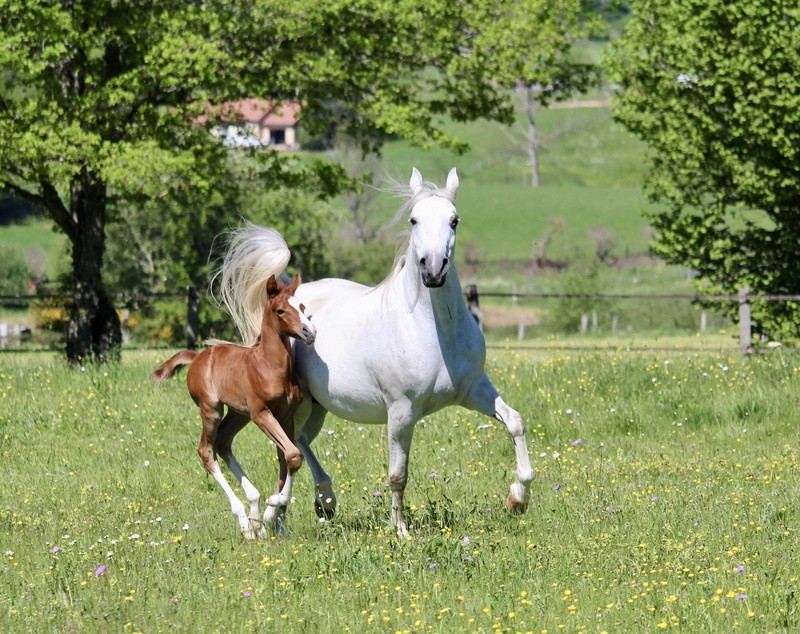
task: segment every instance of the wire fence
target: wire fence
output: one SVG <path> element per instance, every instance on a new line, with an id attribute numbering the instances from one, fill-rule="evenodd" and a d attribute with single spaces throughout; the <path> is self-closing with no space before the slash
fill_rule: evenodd
<path id="1" fill-rule="evenodd" d="M 517 306 L 522 302 L 532 302 L 550 300 L 571 300 L 609 303 L 624 301 L 645 302 L 664 302 L 694 304 L 735 303 L 738 307 L 739 348 L 743 354 L 751 354 L 753 328 L 751 308 L 753 302 L 779 302 L 800 301 L 800 294 L 751 294 L 747 288 L 740 289 L 738 293 L 717 295 L 606 293 L 553 293 L 505 291 L 479 292 L 476 285 L 468 285 L 464 294 L 469 310 L 482 327 L 492 328 L 492 324 L 485 323 L 479 300 L 489 298 L 509 301 L 511 306 Z M 187 347 L 196 348 L 200 339 L 199 306 L 204 297 L 192 286 L 182 292 L 114 294 L 111 298 L 120 306 L 123 340 L 127 342 L 130 334 L 127 321 L 130 310 L 137 305 L 161 301 L 185 299 L 186 303 L 186 325 Z M 526 340 L 525 335 L 528 325 L 522 316 L 517 326 L 516 342 L 495 343 L 490 340 L 488 347 L 492 349 L 592 351 L 608 349 L 617 351 L 656 350 L 654 346 L 609 345 L 588 340 L 577 344 L 573 341 L 568 344 L 543 344 L 539 341 Z M 24 342 L 32 336 L 33 326 L 7 325 L 0 318 L 0 351 L 16 351 L 24 349 L 15 344 Z M 40 300 L 68 302 L 72 299 L 69 294 L 61 292 L 41 295 L 0 295 L 0 308 L 20 308 Z M 597 331 L 598 317 L 596 311 L 588 311 L 580 316 L 579 332 L 585 334 Z M 698 332 L 706 331 L 709 313 L 702 308 L 699 312 Z M 613 336 L 620 333 L 616 316 L 612 315 L 609 331 Z M 693 351 L 708 349 L 688 346 L 684 350 Z"/>

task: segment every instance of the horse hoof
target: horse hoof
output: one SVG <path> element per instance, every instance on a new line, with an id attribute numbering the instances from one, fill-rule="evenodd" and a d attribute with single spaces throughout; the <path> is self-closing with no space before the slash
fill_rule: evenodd
<path id="1" fill-rule="evenodd" d="M 336 497 L 330 483 L 318 484 L 314 504 L 315 512 L 320 519 L 330 520 L 334 517 L 336 508 Z"/>
<path id="2" fill-rule="evenodd" d="M 514 514 L 522 514 L 526 511 L 528 504 L 528 500 L 520 501 L 515 498 L 511 492 L 508 492 L 506 499 L 506 505 L 509 511 Z"/>
<path id="3" fill-rule="evenodd" d="M 327 520 L 331 520 L 335 514 L 335 506 L 328 505 L 324 505 L 317 500 L 315 500 L 314 505 L 315 512 L 318 518 Z"/>

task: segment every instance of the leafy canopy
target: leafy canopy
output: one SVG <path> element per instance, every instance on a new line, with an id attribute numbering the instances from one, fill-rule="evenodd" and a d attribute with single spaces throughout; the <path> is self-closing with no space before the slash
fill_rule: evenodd
<path id="1" fill-rule="evenodd" d="M 633 1 L 631 6 L 633 13 L 608 60 L 612 78 L 620 87 L 615 107 L 616 118 L 648 144 L 650 151 L 646 188 L 651 198 L 665 205 L 651 217 L 659 233 L 654 248 L 669 260 L 697 270 L 701 289 L 734 293 L 742 285 L 757 293 L 800 293 L 800 270 L 795 264 L 800 245 L 800 166 L 800 74 L 796 73 L 800 50 L 800 6 L 795 2 L 767 0 L 670 0 L 663 2 Z M 756 302 L 753 312 L 764 333 L 777 337 L 800 337 L 800 321 L 796 304 Z"/>

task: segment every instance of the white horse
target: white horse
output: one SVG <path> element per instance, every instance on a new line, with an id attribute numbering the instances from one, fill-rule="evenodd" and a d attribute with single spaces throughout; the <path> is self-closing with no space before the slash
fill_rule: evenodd
<path id="1" fill-rule="evenodd" d="M 309 446 L 321 429 L 327 412 L 356 423 L 387 424 L 389 444 L 388 478 L 392 494 L 391 518 L 400 539 L 408 536 L 403 501 L 412 436 L 418 420 L 449 405 L 458 405 L 487 414 L 504 423 L 514 442 L 516 457 L 516 477 L 505 500 L 510 511 L 524 512 L 529 500 L 529 485 L 534 478 L 521 415 L 504 402 L 485 373 L 485 340 L 465 303 L 454 264 L 456 229 L 459 219 L 454 202 L 459 182 L 455 168 L 450 171 L 444 189 L 426 183 L 415 167 L 410 180 L 409 199 L 398 214 L 409 212 L 410 233 L 406 252 L 399 255 L 389 276 L 375 288 L 340 279 L 325 279 L 300 285 L 296 293 L 318 330 L 314 346 L 295 346 L 296 370 L 304 393 L 312 395 L 310 413 L 306 407 L 296 421 L 297 443 L 311 470 L 317 487 L 315 505 L 319 516 L 331 517 L 335 513 L 336 500 L 329 477 Z M 235 232 L 221 271 L 221 295 L 247 344 L 253 342 L 258 333 L 264 304 L 263 289 L 269 276 L 282 271 L 289 259 L 288 247 L 276 231 L 249 225 Z"/>

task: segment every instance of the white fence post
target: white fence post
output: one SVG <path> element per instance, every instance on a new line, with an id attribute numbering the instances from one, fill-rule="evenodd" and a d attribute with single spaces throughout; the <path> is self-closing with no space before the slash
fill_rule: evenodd
<path id="1" fill-rule="evenodd" d="M 751 319 L 751 308 L 749 294 L 749 288 L 743 287 L 738 291 L 739 315 L 740 346 L 743 354 L 748 355 L 752 352 L 751 343 L 752 332 Z"/>

